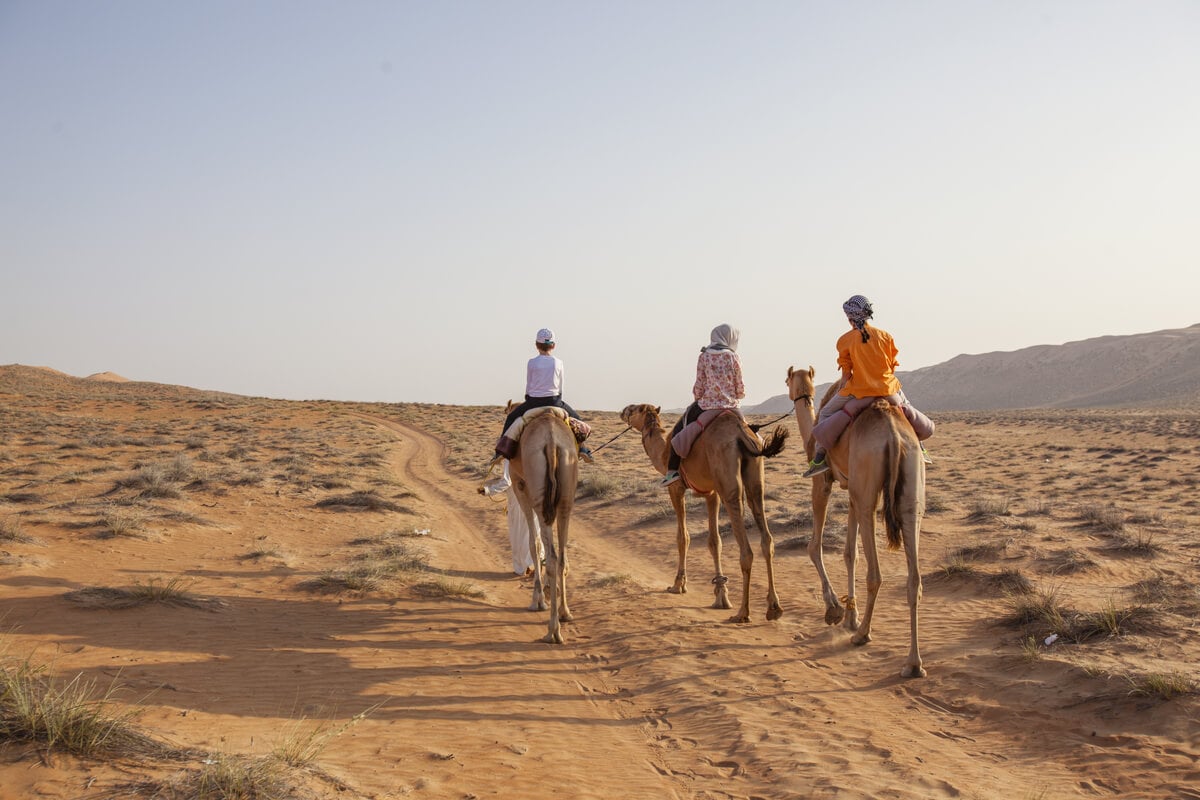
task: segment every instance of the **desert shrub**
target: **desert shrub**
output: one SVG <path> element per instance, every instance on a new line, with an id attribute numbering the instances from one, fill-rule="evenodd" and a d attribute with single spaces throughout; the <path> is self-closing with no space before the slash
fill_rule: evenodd
<path id="1" fill-rule="evenodd" d="M 21 521 L 15 517 L 6 517 L 0 521 L 0 542 L 29 542 L 33 539 L 24 533 Z"/>
<path id="2" fill-rule="evenodd" d="M 577 497 L 581 499 L 589 498 L 606 499 L 621 495 L 626 495 L 630 493 L 629 488 L 624 482 L 608 473 L 595 471 L 589 471 L 580 479 L 577 491 Z"/>
<path id="3" fill-rule="evenodd" d="M 418 594 L 429 597 L 459 597 L 482 598 L 485 594 L 482 590 L 470 582 L 461 580 L 453 580 L 440 576 L 414 584 L 412 590 Z"/>
<path id="4" fill-rule="evenodd" d="M 99 691 L 97 682 L 86 680 L 81 673 L 63 682 L 56 681 L 48 669 L 25 660 L 0 665 L 0 741 L 30 742 L 47 751 L 60 749 L 80 756 L 95 757 L 110 755 L 151 755 L 164 753 L 167 748 L 135 728 L 133 721 L 139 712 L 116 710 L 112 700 L 118 688 L 114 680 L 105 691 Z"/>
<path id="5" fill-rule="evenodd" d="M 112 508 L 102 515 L 100 521 L 101 535 L 105 537 L 128 536 L 135 536 L 145 529 L 146 514 L 138 509 L 122 508 Z"/>
<path id="6" fill-rule="evenodd" d="M 1072 547 L 1058 552 L 1046 559 L 1052 573 L 1056 575 L 1080 573 L 1093 569 L 1097 566 L 1097 562 L 1085 553 Z"/>
<path id="7" fill-rule="evenodd" d="M 1051 589 L 1010 595 L 1008 601 L 1010 611 L 1003 621 L 1010 625 L 1023 626 L 1039 624 L 1053 632 L 1059 632 L 1065 628 L 1065 616 L 1067 612 L 1060 603 L 1057 589 Z"/>
<path id="8" fill-rule="evenodd" d="M 150 579 L 146 583 L 136 582 L 133 586 L 125 588 L 103 587 L 88 587 L 66 593 L 66 599 L 89 608 L 104 608 L 109 609 L 128 608 L 152 604 L 157 604 L 196 608 L 214 609 L 224 604 L 219 601 L 199 597 L 186 590 L 191 582 L 181 578 L 173 578 L 164 582 L 158 579 Z"/>
<path id="9" fill-rule="evenodd" d="M 1143 629 L 1151 616 L 1150 610 L 1142 606 L 1118 607 L 1110 599 L 1099 611 L 1082 613 L 1071 616 L 1066 627 L 1059 633 L 1074 642 L 1084 642 L 1097 637 L 1111 638 L 1120 636 Z"/>
<path id="10" fill-rule="evenodd" d="M 1197 683 L 1186 675 L 1178 672 L 1170 673 L 1153 673 L 1139 677 L 1128 679 L 1131 687 L 1130 694 L 1146 696 L 1156 696 L 1166 700 L 1177 696 L 1197 693 L 1198 688 Z"/>
<path id="11" fill-rule="evenodd" d="M 967 520 L 974 522 L 983 522 L 991 520 L 997 517 L 1008 516 L 1012 513 L 1010 507 L 1010 500 L 1006 498 L 986 497 L 974 500 L 968 510 Z"/>
<path id="12" fill-rule="evenodd" d="M 988 584 L 1009 594 L 1029 594 L 1034 592 L 1032 582 L 1017 569 L 1005 569 L 994 575 L 989 576 L 987 580 Z"/>
<path id="13" fill-rule="evenodd" d="M 279 761 L 292 767 L 306 767 L 313 763 L 332 739 L 340 735 L 359 723 L 383 704 L 379 703 L 359 713 L 341 725 L 334 725 L 327 723 L 315 725 L 307 730 L 302 730 L 306 721 L 303 717 L 284 727 L 281 738 L 273 746 L 271 755 Z"/>
<path id="14" fill-rule="evenodd" d="M 358 491 L 345 495 L 338 495 L 321 500 L 316 503 L 316 507 L 339 510 L 355 510 L 380 512 L 385 511 L 401 512 L 405 510 L 399 505 L 382 497 L 372 489 L 364 491 Z"/>
<path id="15" fill-rule="evenodd" d="M 950 556 L 951 560 L 970 561 L 990 561 L 995 560 L 1004 554 L 1010 542 L 1006 541 L 981 544 L 959 548 L 951 552 Z"/>
<path id="16" fill-rule="evenodd" d="M 1115 506 L 1110 504 L 1101 506 L 1087 505 L 1081 511 L 1078 518 L 1083 524 L 1103 531 L 1120 532 L 1124 530 L 1126 522 L 1124 513 Z"/>
<path id="17" fill-rule="evenodd" d="M 1156 543 L 1154 532 L 1139 531 L 1133 534 L 1120 533 L 1113 536 L 1109 549 L 1123 553 L 1150 557 L 1162 552 L 1162 547 Z"/>

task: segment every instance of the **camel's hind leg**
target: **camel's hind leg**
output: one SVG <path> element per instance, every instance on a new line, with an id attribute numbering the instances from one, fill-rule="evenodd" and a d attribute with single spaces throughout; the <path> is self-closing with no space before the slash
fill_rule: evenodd
<path id="1" fill-rule="evenodd" d="M 750 584 L 753 559 L 753 551 L 749 543 L 745 523 L 745 513 L 741 501 L 741 486 L 737 485 L 724 499 L 726 509 L 739 549 L 742 578 L 742 601 L 738 612 L 728 620 L 735 623 L 746 623 L 750 621 L 749 607 Z"/>
<path id="2" fill-rule="evenodd" d="M 550 613 L 547 633 L 541 640 L 548 643 L 562 644 L 564 640 L 561 631 L 560 604 L 561 590 L 562 562 L 560 549 L 554 540 L 554 531 L 549 527 L 543 531 L 546 553 L 546 563 L 547 579 L 549 583 L 549 607 Z"/>
<path id="3" fill-rule="evenodd" d="M 852 516 L 856 516 L 865 558 L 867 562 L 867 603 L 861 624 L 852 640 L 854 645 L 862 645 L 871 641 L 871 627 L 874 607 L 882 581 L 875 533 L 876 497 L 867 499 L 862 497 L 852 500 Z M 852 615 L 856 616 L 852 594 L 847 604 Z M 847 550 L 848 565 L 854 556 L 848 551 L 851 546 L 848 535 Z"/>
<path id="4" fill-rule="evenodd" d="M 714 591 L 714 600 L 712 608 L 721 609 L 728 609 L 732 608 L 727 589 L 728 578 L 723 574 L 722 562 L 721 558 L 722 550 L 718 524 L 718 515 L 720 504 L 719 499 L 715 492 L 705 496 L 708 530 L 708 548 L 713 561 L 714 569 L 714 576 L 712 580 Z"/>
<path id="5" fill-rule="evenodd" d="M 783 611 L 776 589 L 773 570 L 774 548 L 774 541 L 767 522 L 764 510 L 764 495 L 762 465 L 761 460 L 749 462 L 744 471 L 746 479 L 746 497 L 760 534 L 761 551 L 764 559 L 768 585 L 766 619 L 773 620 L 781 618 Z"/>
<path id="6" fill-rule="evenodd" d="M 559 587 L 560 608 L 559 619 L 564 622 L 573 622 L 573 615 L 569 609 L 567 599 L 567 577 L 569 572 L 568 553 L 568 535 L 570 510 L 560 510 L 558 520 L 558 536 L 560 564 Z"/>
<path id="7" fill-rule="evenodd" d="M 533 560 L 533 583 L 531 601 L 529 607 L 529 611 L 546 611 L 544 575 L 544 549 L 540 522 L 531 510 L 523 508 L 530 533 L 529 539 L 530 553 Z"/>

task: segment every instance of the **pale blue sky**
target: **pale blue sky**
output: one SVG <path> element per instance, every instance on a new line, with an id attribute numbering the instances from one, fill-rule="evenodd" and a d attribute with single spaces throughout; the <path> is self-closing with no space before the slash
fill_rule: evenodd
<path id="1" fill-rule="evenodd" d="M 496 404 L 520 395 L 536 329 L 553 327 L 566 368 L 566 399 L 579 409 L 617 409 L 633 401 L 680 407 L 689 400 L 697 352 L 718 322 L 739 326 L 749 403 L 781 393 L 787 366 L 814 364 L 820 381 L 832 378 L 844 298 L 865 293 L 899 344 L 902 370 L 929 366 L 959 355 L 1182 327 L 1200 321 L 1200 2 L 471 2 L 0 2 L 0 361 L 280 398 Z"/>

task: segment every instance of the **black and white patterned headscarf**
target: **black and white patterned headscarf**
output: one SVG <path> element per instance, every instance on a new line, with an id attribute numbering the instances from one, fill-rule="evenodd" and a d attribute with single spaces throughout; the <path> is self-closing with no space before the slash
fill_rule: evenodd
<path id="1" fill-rule="evenodd" d="M 873 317 L 873 306 L 865 296 L 859 295 L 854 295 L 843 304 L 843 310 L 852 325 L 860 331 L 864 343 L 870 340 L 870 336 L 865 328 L 867 321 Z"/>

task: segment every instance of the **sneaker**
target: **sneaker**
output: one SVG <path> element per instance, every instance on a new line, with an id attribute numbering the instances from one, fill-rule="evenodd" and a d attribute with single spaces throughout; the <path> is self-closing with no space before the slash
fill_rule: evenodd
<path id="1" fill-rule="evenodd" d="M 927 465 L 931 465 L 933 462 L 927 450 L 923 444 L 921 447 L 921 451 L 924 463 Z"/>
<path id="2" fill-rule="evenodd" d="M 594 463 L 594 458 L 591 449 L 581 445 L 579 448 L 579 456 L 582 461 L 589 464 Z"/>
<path id="3" fill-rule="evenodd" d="M 801 478 L 811 478 L 827 472 L 830 468 L 827 460 L 823 458 L 821 461 L 810 461 L 807 470 L 802 474 Z"/>
<path id="4" fill-rule="evenodd" d="M 681 476 L 677 470 L 670 470 L 660 479 L 659 484 L 661 486 L 668 486 L 680 480 Z"/>

